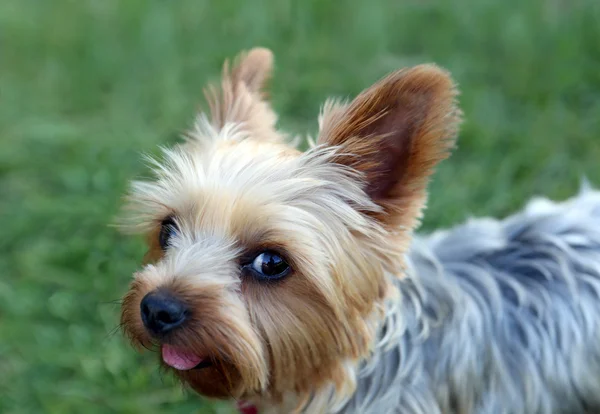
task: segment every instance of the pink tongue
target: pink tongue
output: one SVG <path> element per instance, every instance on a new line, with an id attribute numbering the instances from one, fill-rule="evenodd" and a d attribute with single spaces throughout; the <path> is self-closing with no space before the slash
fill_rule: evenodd
<path id="1" fill-rule="evenodd" d="M 252 404 L 245 401 L 238 401 L 237 404 L 237 408 L 240 414 L 258 414 L 258 409 Z"/>
<path id="2" fill-rule="evenodd" d="M 188 370 L 193 368 L 197 366 L 203 359 L 203 358 L 190 352 L 179 349 L 169 345 L 162 345 L 162 357 L 164 362 L 168 365 L 176 369 L 181 370 Z"/>

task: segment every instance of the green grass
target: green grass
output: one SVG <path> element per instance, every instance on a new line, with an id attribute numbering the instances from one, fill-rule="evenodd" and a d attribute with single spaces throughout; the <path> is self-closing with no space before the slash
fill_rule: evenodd
<path id="1" fill-rule="evenodd" d="M 433 61 L 451 70 L 460 85 L 466 119 L 455 156 L 441 167 L 431 188 L 432 196 L 424 227 L 446 226 L 472 215 L 506 215 L 536 193 L 562 199 L 576 192 L 582 174 L 600 186 L 600 3 L 596 0 L 494 0 L 439 2 L 431 0 L 381 1 L 262 0 L 241 2 L 197 0 L 7 0 L 0 2 L 0 213 L 1 221 L 0 254 L 0 413 L 194 413 L 228 412 L 227 405 L 212 405 L 182 391 L 168 376 L 161 379 L 152 355 L 136 355 L 118 333 L 110 335 L 118 321 L 118 305 L 109 303 L 122 295 L 143 253 L 142 240 L 124 238 L 108 225 L 116 215 L 128 179 L 146 174 L 138 153 L 155 151 L 157 145 L 172 142 L 191 124 L 205 81 L 216 79 L 223 59 L 256 44 L 275 50 L 278 70 L 272 84 L 274 105 L 282 115 L 281 124 L 291 132 L 315 132 L 318 107 L 328 95 L 347 96 L 356 93 L 385 73 L 402 66 Z"/>

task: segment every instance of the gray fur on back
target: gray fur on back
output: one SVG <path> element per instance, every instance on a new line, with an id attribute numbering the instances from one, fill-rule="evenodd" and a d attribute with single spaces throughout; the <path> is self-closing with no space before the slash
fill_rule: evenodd
<path id="1" fill-rule="evenodd" d="M 585 187 L 577 197 L 560 204 L 543 199 L 534 200 L 520 213 L 503 220 L 474 219 L 454 229 L 416 238 L 408 255 L 409 277 L 397 282 L 401 296 L 401 302 L 389 304 L 388 315 L 373 357 L 360 368 L 357 391 L 339 413 L 371 413 L 434 414 L 438 413 L 501 414 L 586 413 L 600 411 L 600 192 Z"/>

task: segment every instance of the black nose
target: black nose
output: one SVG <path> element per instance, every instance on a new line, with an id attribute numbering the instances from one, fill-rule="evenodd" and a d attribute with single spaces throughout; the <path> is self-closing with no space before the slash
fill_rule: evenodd
<path id="1" fill-rule="evenodd" d="M 158 336 L 167 334 L 179 326 L 185 321 L 187 314 L 187 310 L 183 303 L 176 298 L 171 293 L 160 291 L 155 291 L 147 294 L 141 302 L 140 307 L 142 320 L 147 330 L 151 333 Z"/>

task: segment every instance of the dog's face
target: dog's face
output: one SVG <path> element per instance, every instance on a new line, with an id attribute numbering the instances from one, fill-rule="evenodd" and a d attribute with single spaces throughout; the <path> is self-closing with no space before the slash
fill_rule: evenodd
<path id="1" fill-rule="evenodd" d="M 211 397 L 251 398 L 260 395 L 276 400 L 289 393 L 301 400 L 329 383 L 351 392 L 354 363 L 368 354 L 381 316 L 382 303 L 391 290 L 389 275 L 400 273 L 401 258 L 426 199 L 426 184 L 434 164 L 446 157 L 453 142 L 459 117 L 452 83 L 446 73 L 432 66 L 421 66 L 391 74 L 347 104 L 326 103 L 321 116 L 317 145 L 303 153 L 288 145 L 275 127 L 276 117 L 260 93 L 272 65 L 272 53 L 261 48 L 240 57 L 232 70 L 225 69 L 221 88 L 208 91 L 212 117 L 201 118 L 186 143 L 165 152 L 164 161 L 154 162 L 155 181 L 133 183 L 128 210 L 132 228 L 147 235 L 149 247 L 146 265 L 136 273 L 122 304 L 123 328 L 134 344 L 158 351 L 161 363 L 199 393 Z"/>

